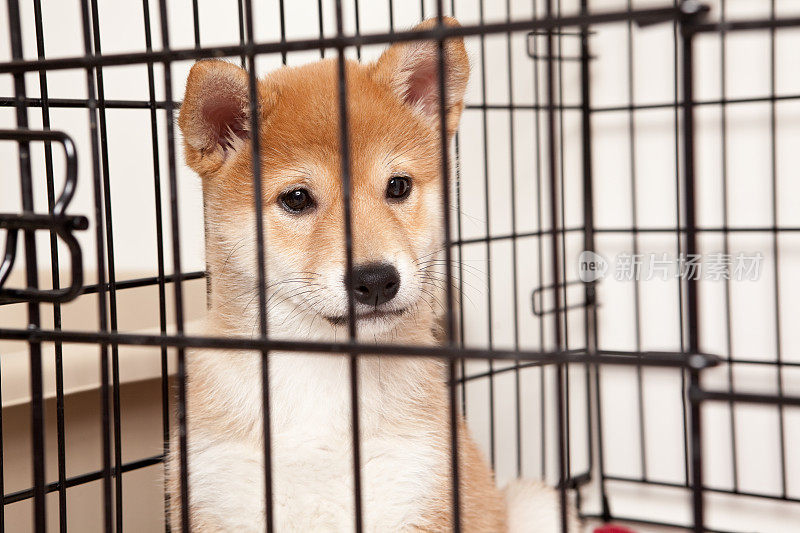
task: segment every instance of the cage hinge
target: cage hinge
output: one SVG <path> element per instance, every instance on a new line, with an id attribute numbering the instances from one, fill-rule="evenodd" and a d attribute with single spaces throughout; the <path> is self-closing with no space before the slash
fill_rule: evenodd
<path id="1" fill-rule="evenodd" d="M 536 38 L 549 35 L 547 31 L 538 30 L 527 33 L 527 55 L 535 61 L 578 62 L 585 60 L 595 60 L 597 56 L 591 55 L 584 56 L 580 55 L 568 55 L 559 53 L 550 55 L 541 52 L 536 42 Z M 576 38 L 583 38 L 594 34 L 597 32 L 586 30 L 570 31 L 563 30 L 559 31 L 553 31 L 549 32 L 550 35 L 560 38 L 565 37 Z"/>
<path id="2" fill-rule="evenodd" d="M 584 473 L 573 475 L 564 480 L 563 484 L 559 484 L 559 488 L 563 487 L 569 489 L 576 489 L 592 481 L 591 472 L 584 472 Z"/>
<path id="3" fill-rule="evenodd" d="M 597 306 L 594 289 L 591 285 L 580 280 L 574 280 L 556 285 L 551 284 L 538 287 L 533 290 L 531 297 L 532 311 L 534 315 L 540 317 L 549 314 L 559 313 L 572 310 Z M 584 291 L 583 300 L 577 303 L 569 303 L 566 289 L 571 286 L 583 286 L 588 289 Z M 563 304 L 556 309 L 555 307 L 544 309 L 544 294 L 548 291 L 553 291 L 552 298 L 561 298 L 563 290 Z"/>

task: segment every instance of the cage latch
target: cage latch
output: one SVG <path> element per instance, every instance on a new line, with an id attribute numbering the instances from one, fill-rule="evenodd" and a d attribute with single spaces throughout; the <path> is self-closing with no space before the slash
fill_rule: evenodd
<path id="1" fill-rule="evenodd" d="M 15 130 L 0 130 L 0 140 L 9 140 L 23 143 L 34 141 L 56 142 L 64 148 L 66 163 L 66 175 L 62 192 L 54 204 L 51 214 L 38 214 L 30 212 L 18 213 L 0 213 L 0 229 L 6 230 L 5 249 L 0 267 L 0 301 L 29 301 L 58 303 L 70 301 L 80 295 L 83 285 L 82 255 L 79 243 L 72 233 L 77 230 L 84 230 L 88 228 L 88 220 L 85 216 L 66 215 L 65 211 L 75 192 L 77 176 L 77 160 L 74 143 L 68 135 L 62 132 L 50 130 L 37 131 L 21 129 Z M 8 288 L 4 287 L 14 265 L 17 252 L 19 230 L 26 231 L 47 230 L 53 232 L 65 243 L 69 251 L 71 268 L 71 284 L 67 287 L 56 289 L 22 288 Z"/>

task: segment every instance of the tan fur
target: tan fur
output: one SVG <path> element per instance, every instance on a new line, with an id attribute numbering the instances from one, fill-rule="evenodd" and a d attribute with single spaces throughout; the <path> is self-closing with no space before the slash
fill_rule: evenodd
<path id="1" fill-rule="evenodd" d="M 351 164 L 354 262 L 358 264 L 380 259 L 379 254 L 419 250 L 441 236 L 441 168 L 438 118 L 432 118 L 404 100 L 409 73 L 407 62 L 436 50 L 435 44 L 403 43 L 390 47 L 376 63 L 364 65 L 350 61 L 346 65 Z M 344 262 L 339 115 L 336 60 L 329 59 L 300 67 L 279 69 L 258 83 L 260 136 L 264 215 L 268 254 L 278 251 L 303 260 L 304 270 L 314 272 L 327 264 Z M 253 193 L 251 146 L 246 137 L 249 133 L 248 77 L 242 69 L 221 61 L 201 61 L 194 66 L 189 77 L 179 122 L 184 138 L 186 163 L 202 177 L 208 219 L 207 258 L 212 286 L 209 334 L 251 334 L 251 323 L 241 324 L 247 310 L 236 299 L 245 280 L 232 272 L 229 263 L 236 250 L 229 237 L 232 227 L 252 225 Z M 449 406 L 444 362 L 433 360 L 361 357 L 362 395 L 371 393 L 368 377 L 384 372 L 406 372 L 413 394 L 396 399 L 407 407 L 403 417 L 381 421 L 381 434 L 403 436 L 423 432 L 449 456 Z M 500 532 L 506 529 L 506 505 L 490 470 L 462 420 L 459 433 L 461 518 L 464 532 Z M 261 446 L 261 427 L 241 424 L 235 408 L 215 399 L 216 377 L 205 363 L 190 363 L 188 382 L 190 450 L 193 440 L 226 438 Z M 446 130 L 449 138 L 458 126 L 470 66 L 461 40 L 447 40 L 445 54 L 449 67 L 447 74 Z M 424 503 L 423 520 L 408 530 L 439 532 L 452 530 L 449 459 L 433 473 L 438 487 L 435 497 Z M 291 218 L 277 205 L 280 194 L 290 185 L 312 180 L 320 202 L 313 216 Z M 389 171 L 400 170 L 411 175 L 418 194 L 399 207 L 379 207 Z M 238 115 L 237 132 L 214 132 L 202 106 L 219 93 L 230 95 L 228 102 Z M 432 310 L 420 305 L 414 316 L 413 331 L 403 333 L 402 343 L 432 345 L 437 316 Z M 169 467 L 173 520 L 179 518 L 176 452 L 172 454 Z M 195 531 L 212 532 L 222 529 L 199 508 L 191 511 Z M 214 352 L 220 365 L 239 360 L 237 352 Z M 428 21 L 419 28 L 429 28 L 436 21 Z M 382 416 L 367 411 L 363 417 Z"/>

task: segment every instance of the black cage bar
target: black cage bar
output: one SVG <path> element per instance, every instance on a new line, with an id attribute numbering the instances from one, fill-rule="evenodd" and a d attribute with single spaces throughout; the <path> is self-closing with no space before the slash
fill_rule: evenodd
<path id="1" fill-rule="evenodd" d="M 169 1 L 142 2 L 143 50 L 126 53 L 102 53 L 102 22 L 97 0 L 79 2 L 83 54 L 65 57 L 46 57 L 42 2 L 6 1 L 11 57 L 0 63 L 0 78 L 11 80 L 11 93 L 0 94 L 0 107 L 14 108 L 16 128 L 0 130 L 0 140 L 17 144 L 17 173 L 2 178 L 19 182 L 20 199 L 18 212 L 0 214 L 6 244 L 0 269 L 0 306 L 25 312 L 25 328 L 0 324 L 0 342 L 27 343 L 29 358 L 31 483 L 23 489 L 3 490 L 0 530 L 6 531 L 5 508 L 31 500 L 31 531 L 48 530 L 48 508 L 56 505 L 58 530 L 67 532 L 70 489 L 101 482 L 102 530 L 123 531 L 125 474 L 161 464 L 168 450 L 172 423 L 179 429 L 181 528 L 189 531 L 185 351 L 194 348 L 255 350 L 262 360 L 266 530 L 273 531 L 270 433 L 269 356 L 270 351 L 329 353 L 348 358 L 352 413 L 355 528 L 362 531 L 358 391 L 359 354 L 440 358 L 448 362 L 451 449 L 457 449 L 458 412 L 467 414 L 472 383 L 486 384 L 488 404 L 487 455 L 495 468 L 501 439 L 515 440 L 515 476 L 523 475 L 524 446 L 522 423 L 524 371 L 538 368 L 540 420 L 537 464 L 541 476 L 557 483 L 563 532 L 573 493 L 583 519 L 730 532 L 709 524 L 706 510 L 710 495 L 778 501 L 788 506 L 800 504 L 789 456 L 787 411 L 800 405 L 800 396 L 791 395 L 787 371 L 800 364 L 787 358 L 781 335 L 788 313 L 780 303 L 793 296 L 782 288 L 781 239 L 800 230 L 778 218 L 777 104 L 800 99 L 800 94 L 777 94 L 776 33 L 800 27 L 800 18 L 780 17 L 772 0 L 767 18 L 728 21 L 723 0 L 719 14 L 692 0 L 642 10 L 629 0 L 624 9 L 607 11 L 581 0 L 577 12 L 562 8 L 560 0 L 534 0 L 531 19 L 513 19 L 510 0 L 500 21 L 478 1 L 479 23 L 450 28 L 441 22 L 444 15 L 460 16 L 455 5 L 437 1 L 431 11 L 422 1 L 418 18 L 435 17 L 439 24 L 425 31 L 400 31 L 393 18 L 400 5 L 388 0 L 389 32 L 360 32 L 360 3 L 335 0 L 332 14 L 317 2 L 318 38 L 287 39 L 284 1 L 278 1 L 279 41 L 259 41 L 253 25 L 265 8 L 252 0 L 237 1 L 238 44 L 206 46 L 200 31 L 203 6 L 192 1 L 193 48 L 171 48 Z M 357 337 L 353 291 L 348 291 L 348 339 L 334 342 L 272 340 L 265 312 L 252 338 L 205 336 L 187 332 L 186 283 L 205 277 L 203 270 L 183 269 L 175 112 L 181 104 L 173 93 L 173 64 L 211 57 L 236 58 L 248 71 L 252 131 L 258 132 L 256 59 L 278 53 L 284 65 L 292 52 L 317 51 L 322 58 L 336 50 L 345 209 L 346 286 L 352 287 L 353 255 L 345 59 L 348 50 L 403 41 L 438 41 L 439 72 L 445 72 L 444 40 L 453 36 L 478 39 L 480 74 L 472 77 L 481 99 L 467 102 L 466 111 L 481 117 L 484 234 L 471 237 L 462 226 L 464 134 L 448 145 L 444 115 L 447 88 L 441 74 L 439 89 L 446 275 L 445 342 L 435 347 L 360 343 Z M 676 284 L 678 349 L 650 350 L 642 342 L 643 289 L 638 280 L 633 287 L 635 345 L 630 349 L 606 348 L 597 323 L 604 320 L 603 279 L 576 280 L 572 270 L 574 241 L 586 252 L 602 252 L 597 240 L 605 236 L 629 238 L 633 255 L 646 249 L 645 236 L 669 236 L 678 256 L 695 256 L 706 250 L 705 237 L 721 238 L 725 254 L 733 253 L 732 237 L 749 234 L 765 238 L 773 256 L 774 330 L 775 358 L 733 355 L 730 280 L 725 285 L 726 351 L 706 350 L 703 285 L 692 275 Z M 121 279 L 114 254 L 127 244 L 115 238 L 114 185 L 129 177 L 113 173 L 107 116 L 110 110 L 147 110 L 153 166 L 134 173 L 152 173 L 157 275 Z M 733 224 L 728 212 L 727 111 L 732 105 L 768 104 L 770 217 L 769 223 Z M 64 372 L 66 346 L 98 347 L 101 468 L 76 473 L 67 466 Z M 654 110 L 668 111 L 674 118 L 674 225 L 639 225 L 637 186 L 637 115 Z M 124 416 L 120 348 L 146 346 L 159 348 L 161 420 L 155 421 L 162 439 L 160 452 L 129 461 L 123 448 Z M 680 381 L 683 480 L 666 479 L 652 473 L 644 398 L 647 369 L 670 369 Z M 768 406 L 778 412 L 780 492 L 744 488 L 738 472 L 737 409 L 740 404 Z M 595 141 L 604 134 L 597 118 L 622 112 L 630 146 L 619 164 L 630 168 L 631 225 L 597 224 L 598 188 Z M 639 476 L 620 474 L 607 464 L 608 413 L 604 409 L 605 373 L 616 368 L 631 369 L 635 392 Z M 635 103 L 633 32 L 672 25 L 674 101 Z M 726 40 L 730 35 L 767 30 L 770 39 L 769 94 L 728 98 Z M 697 110 L 720 108 L 723 223 L 708 224 L 698 164 Z M 627 104 L 593 105 L 595 60 L 604 53 L 593 41 L 603 27 L 616 24 L 627 34 Z M 511 229 L 498 232 L 491 223 L 490 119 L 495 112 L 507 113 Z M 670 520 L 629 515 L 615 510 L 614 485 L 679 490 L 691 514 Z M 732 484 L 723 488 L 704 479 L 709 431 L 704 418 L 708 405 L 726 404 L 730 435 Z M 475 347 L 465 341 L 464 295 L 469 292 L 468 251 L 479 247 L 485 256 L 487 346 Z M 513 343 L 505 347 L 496 339 L 493 255 L 503 243 L 509 244 Z M 157 290 L 158 332 L 126 332 L 118 326 L 124 292 L 149 287 Z M 720 36 L 720 98 L 697 97 L 697 41 L 708 35 Z M 107 99 L 103 73 L 119 66 L 145 67 L 148 99 Z M 487 39 L 506 38 L 507 104 L 491 103 L 487 96 Z M 521 198 L 517 116 L 532 116 L 535 198 Z M 77 160 L 72 131 L 60 131 L 51 116 L 58 109 L 86 109 L 91 160 Z M 96 294 L 96 332 L 64 327 L 62 310 L 85 294 Z M 515 417 L 512 436 L 496 435 L 498 380 L 513 374 Z M 532 95 L 522 95 L 514 89 L 513 36 L 524 35 L 532 68 Z M 55 349 L 56 434 L 46 431 L 43 346 Z M 776 394 L 737 390 L 735 379 L 738 367 L 774 369 Z M 86 98 L 49 96 L 48 76 L 73 70 L 85 76 Z M 578 118 L 579 191 L 568 189 L 565 166 L 572 146 L 565 136 L 570 115 Z M 263 252 L 269 237 L 256 216 L 258 308 L 266 309 L 268 273 Z M 518 290 L 528 268 L 520 259 L 524 242 L 535 242 L 536 278 L 527 303 Z M 82 168 L 93 197 L 93 213 L 73 213 L 69 206 Z M 42 282 L 36 232 L 49 232 L 50 286 Z M 539 348 L 525 346 L 521 313 L 528 307 L 538 327 Z M 580 101 L 565 102 L 565 69 L 576 68 Z M 36 144 L 42 143 L 46 181 L 38 185 L 31 163 Z M 254 192 L 262 190 L 258 133 L 253 138 Z M 61 153 L 52 144 L 64 147 L 65 186 L 59 196 L 55 189 Z M 706 374 L 723 368 L 727 387 L 707 386 Z M 536 229 L 518 227 L 518 212 L 533 209 Z M 83 249 L 77 232 L 91 229 L 94 255 Z M 581 222 L 569 218 L 567 202 L 577 193 Z M 453 529 L 459 531 L 459 492 L 452 491 Z M 459 487 L 458 454 L 451 453 L 452 487 Z M 0 488 L 3 484 L 3 420 L 0 416 Z M 46 189 L 47 210 L 37 206 L 35 190 Z M 151 24 L 159 16 L 160 46 L 155 45 Z M 25 55 L 23 43 L 34 39 L 37 56 Z M 162 503 L 168 531 L 170 502 L 165 489 Z M 29 17 L 34 17 L 35 36 L 22 32 Z M 346 12 L 354 14 L 355 32 L 346 31 Z M 326 36 L 324 21 L 335 19 L 335 34 Z M 10 276 L 14 267 L 25 274 L 22 282 Z M 255 213 L 263 211 L 261 195 L 256 193 Z M 554 434 L 547 423 L 545 412 L 553 413 Z M 30 116 L 41 117 L 41 128 L 31 126 Z M 171 400 L 170 371 L 178 394 Z M 35 74 L 39 91 L 30 91 Z M 55 456 L 56 469 L 46 467 Z M 53 455 L 47 441 L 56 441 Z"/>

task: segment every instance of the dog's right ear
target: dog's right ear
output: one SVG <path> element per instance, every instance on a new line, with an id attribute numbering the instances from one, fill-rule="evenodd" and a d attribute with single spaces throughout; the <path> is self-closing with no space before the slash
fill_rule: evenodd
<path id="1" fill-rule="evenodd" d="M 178 122 L 184 137 L 187 163 L 202 176 L 206 175 L 217 170 L 232 153 L 241 148 L 250 136 L 249 76 L 245 70 L 231 63 L 219 60 L 205 60 L 195 63 L 189 74 L 184 100 L 181 106 Z"/>
<path id="2" fill-rule="evenodd" d="M 439 116 L 439 80 L 438 47 L 435 41 L 413 41 L 397 43 L 388 48 L 374 65 L 373 75 L 381 82 L 389 86 L 402 102 L 430 120 L 432 124 L 438 124 Z M 448 136 L 452 136 L 457 128 L 464 105 L 464 96 L 467 86 L 470 71 L 469 60 L 462 38 L 451 38 L 444 41 L 445 76 L 445 117 Z M 433 17 L 412 28 L 416 31 L 427 31 L 436 27 L 438 21 Z M 454 29 L 460 26 L 457 20 L 449 17 L 444 17 L 443 24 Z"/>

